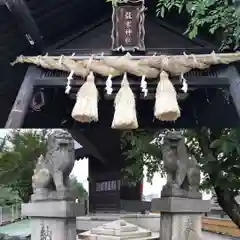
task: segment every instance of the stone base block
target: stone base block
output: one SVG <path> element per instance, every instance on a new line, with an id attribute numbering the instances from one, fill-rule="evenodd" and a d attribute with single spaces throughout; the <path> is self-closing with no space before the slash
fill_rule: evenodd
<path id="1" fill-rule="evenodd" d="M 36 190 L 36 192 L 35 193 L 31 195 L 31 198 L 32 202 L 41 201 L 62 201 L 60 200 L 69 201 L 74 201 L 74 199 L 73 194 L 69 191 L 58 191 L 40 190 Z"/>
<path id="2" fill-rule="evenodd" d="M 198 199 L 202 199 L 202 194 L 199 192 L 187 191 L 183 189 L 172 188 L 165 186 L 164 186 L 162 191 L 161 193 L 161 197 L 180 197 L 185 198 Z"/>
<path id="3" fill-rule="evenodd" d="M 153 212 L 160 211 L 161 213 L 165 212 L 178 213 L 201 213 L 210 212 L 210 208 L 211 206 L 210 201 L 206 200 L 196 199 L 183 198 L 175 197 L 165 197 L 163 198 L 153 199 L 152 201 L 152 205 L 151 209 Z"/>
<path id="4" fill-rule="evenodd" d="M 84 204 L 76 204 L 75 202 L 59 201 L 50 201 L 48 202 L 36 202 L 24 204 L 22 204 L 22 214 L 23 216 L 36 217 L 41 217 L 68 218 L 75 217 L 84 215 L 85 213 L 85 209 Z"/>
<path id="5" fill-rule="evenodd" d="M 22 204 L 22 215 L 31 217 L 31 239 L 38 240 L 46 239 L 53 240 L 76 240 L 76 216 L 84 215 L 85 210 L 83 204 L 77 204 L 71 201 L 51 201 L 47 202 L 45 201 L 43 202 L 35 202 L 26 204 Z"/>

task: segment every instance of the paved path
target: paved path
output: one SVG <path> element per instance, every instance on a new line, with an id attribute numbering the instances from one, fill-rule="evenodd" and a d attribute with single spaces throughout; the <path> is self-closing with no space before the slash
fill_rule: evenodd
<path id="1" fill-rule="evenodd" d="M 203 239 L 206 240 L 239 240 L 240 238 L 228 237 L 220 235 L 207 232 L 203 232 Z"/>
<path id="2" fill-rule="evenodd" d="M 23 220 L 21 221 L 20 221 L 3 226 L 0 227 L 0 233 L 4 233 L 9 235 L 12 236 L 29 236 L 30 234 L 30 220 Z M 240 238 L 238 238 L 228 237 L 211 233 L 207 232 L 203 232 L 203 239 L 206 240 L 240 240 Z"/>

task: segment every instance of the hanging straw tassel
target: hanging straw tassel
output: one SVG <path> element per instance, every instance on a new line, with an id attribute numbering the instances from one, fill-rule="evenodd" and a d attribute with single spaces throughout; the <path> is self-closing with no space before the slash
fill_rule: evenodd
<path id="1" fill-rule="evenodd" d="M 155 109 L 154 114 L 156 118 L 162 121 L 173 121 L 177 120 L 180 116 L 180 111 L 179 106 L 177 100 L 177 94 L 175 89 L 172 83 L 169 79 L 169 78 L 168 74 L 164 71 L 162 71 L 160 75 L 160 80 L 158 84 L 156 92 Z"/>
<path id="2" fill-rule="evenodd" d="M 135 97 L 130 87 L 129 83 L 127 79 L 127 75 L 125 72 L 121 85 L 121 87 L 116 96 L 115 101 L 115 111 L 112 126 L 113 129 L 137 129 L 138 127 L 136 108 Z"/>
<path id="3" fill-rule="evenodd" d="M 92 122 L 93 121 L 97 122 L 98 120 L 98 91 L 94 81 L 95 81 L 94 75 L 92 71 L 88 76 L 86 81 L 79 90 L 77 94 L 77 99 L 74 107 L 72 111 L 72 118 L 79 122 L 86 123 Z"/>

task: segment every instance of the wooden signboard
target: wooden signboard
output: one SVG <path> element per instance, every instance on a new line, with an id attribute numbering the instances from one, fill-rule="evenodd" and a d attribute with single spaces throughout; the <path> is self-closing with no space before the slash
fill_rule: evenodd
<path id="1" fill-rule="evenodd" d="M 112 36 L 112 51 L 134 51 L 138 50 L 139 51 L 145 51 L 145 46 L 144 42 L 145 34 L 144 24 L 145 18 L 145 12 L 144 14 L 145 8 L 143 2 L 144 1 L 130 0 L 126 3 L 124 3 L 113 6 L 113 14 L 112 19 L 113 23 Z"/>

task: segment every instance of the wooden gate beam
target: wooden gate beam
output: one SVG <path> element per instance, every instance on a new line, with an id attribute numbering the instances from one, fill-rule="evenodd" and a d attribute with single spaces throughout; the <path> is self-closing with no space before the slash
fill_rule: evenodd
<path id="1" fill-rule="evenodd" d="M 230 83 L 229 91 L 236 109 L 238 114 L 239 119 L 240 117 L 240 75 L 235 65 L 229 65 L 227 68 L 218 72 L 220 77 L 225 77 L 229 79 L 229 85 Z M 239 120 L 240 122 L 240 119 Z"/>
<path id="2" fill-rule="evenodd" d="M 24 119 L 27 113 L 29 104 L 33 93 L 34 88 L 34 84 L 35 78 L 40 76 L 41 72 L 42 71 L 34 66 L 30 66 L 27 71 L 25 75 L 25 77 L 23 81 L 17 96 L 11 111 L 8 118 L 5 128 L 21 128 L 24 122 Z"/>
<path id="3" fill-rule="evenodd" d="M 86 138 L 81 130 L 71 129 L 69 129 L 69 131 L 77 142 L 82 145 L 85 150 L 85 152 L 100 160 L 101 162 L 105 164 L 107 163 L 107 159 L 104 157 L 102 155 L 96 147 Z"/>

